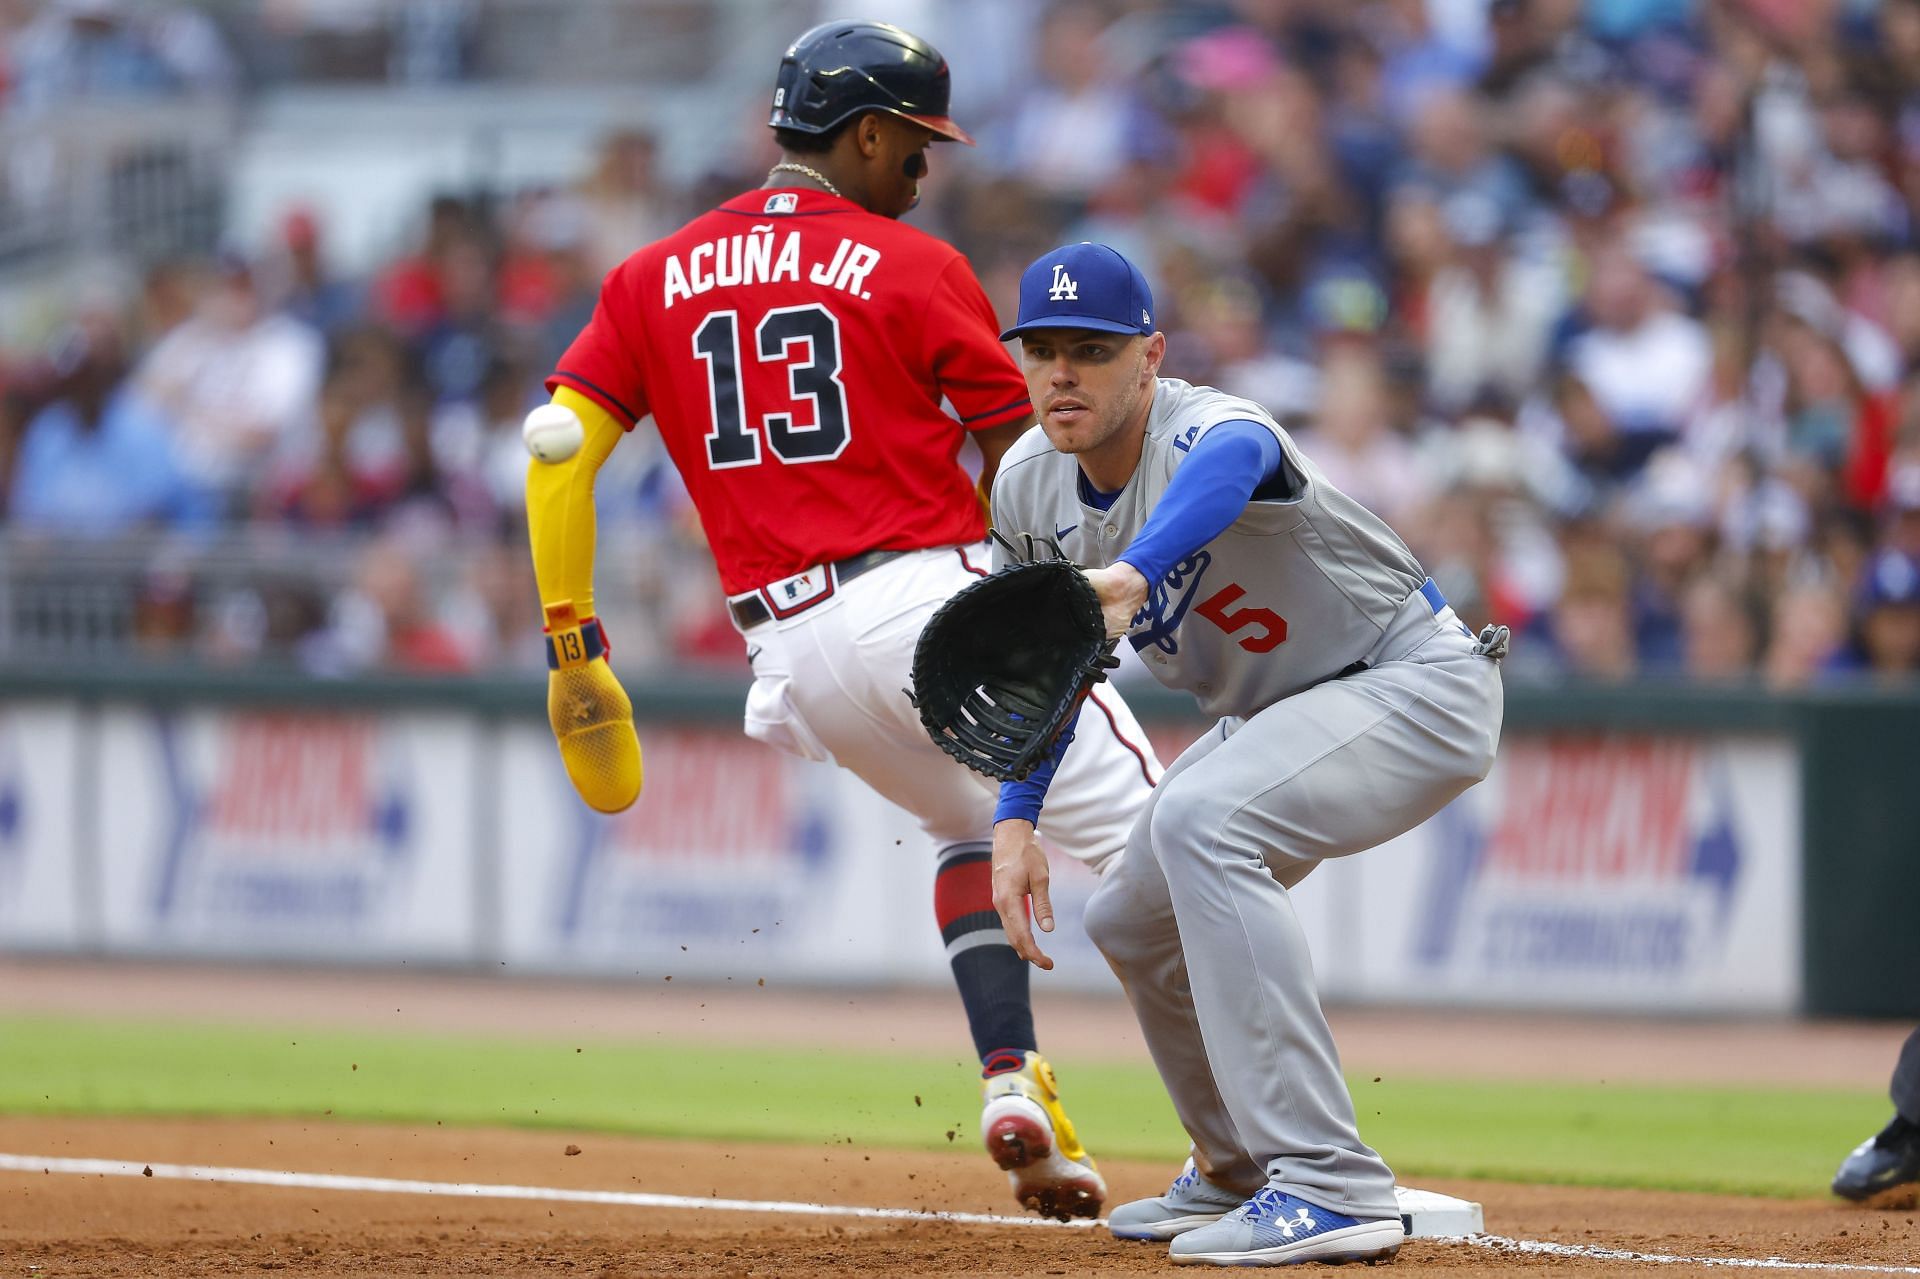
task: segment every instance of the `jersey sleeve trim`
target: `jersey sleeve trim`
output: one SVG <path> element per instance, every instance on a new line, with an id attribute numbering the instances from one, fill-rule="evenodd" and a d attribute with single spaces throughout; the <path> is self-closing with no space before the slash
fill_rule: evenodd
<path id="1" fill-rule="evenodd" d="M 1288 439 L 1285 429 L 1265 413 L 1250 413 L 1246 412 L 1230 413 L 1223 411 L 1222 415 L 1205 421 L 1195 433 L 1191 442 L 1197 444 L 1198 440 L 1219 427 L 1236 422 L 1244 422 L 1260 427 L 1281 443 L 1283 455 Z"/>
<path id="2" fill-rule="evenodd" d="M 632 430 L 640 418 L 616 397 L 580 374 L 558 369 L 546 382 L 547 389 L 551 392 L 557 382 L 565 381 L 593 399 L 603 407 L 616 414 L 624 421 L 627 430 Z"/>
<path id="3" fill-rule="evenodd" d="M 986 426 L 994 425 L 1014 415 L 1014 410 L 1023 409 L 1031 414 L 1032 406 L 1030 397 L 1024 395 L 999 407 L 960 419 L 963 423 L 974 429 L 982 429 Z M 976 427 L 976 423 L 982 424 Z"/>

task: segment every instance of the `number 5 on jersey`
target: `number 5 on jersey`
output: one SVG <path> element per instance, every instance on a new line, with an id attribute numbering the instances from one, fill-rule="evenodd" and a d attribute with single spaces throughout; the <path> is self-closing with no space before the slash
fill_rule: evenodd
<path id="1" fill-rule="evenodd" d="M 1250 626 L 1260 626 L 1261 633 L 1242 637 L 1238 642 L 1239 646 L 1250 653 L 1262 654 L 1270 652 L 1286 640 L 1289 629 L 1286 620 L 1268 608 L 1250 605 L 1235 612 L 1227 612 L 1247 592 L 1237 584 L 1229 584 L 1194 607 L 1194 612 L 1230 635 Z"/>
<path id="2" fill-rule="evenodd" d="M 840 380 L 841 360 L 838 319 L 825 306 L 815 303 L 769 310 L 754 329 L 755 352 L 760 362 L 786 361 L 789 393 L 793 401 L 812 401 L 813 425 L 795 426 L 793 413 L 769 412 L 750 430 L 742 383 L 737 311 L 709 312 L 693 335 L 694 356 L 707 364 L 713 428 L 706 436 L 711 469 L 731 469 L 761 462 L 761 433 L 779 460 L 793 464 L 836 459 L 849 443 L 849 417 L 844 384 Z"/>

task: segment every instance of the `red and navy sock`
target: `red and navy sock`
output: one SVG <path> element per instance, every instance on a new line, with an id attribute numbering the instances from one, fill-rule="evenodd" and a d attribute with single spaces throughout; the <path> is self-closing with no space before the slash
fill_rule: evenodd
<path id="1" fill-rule="evenodd" d="M 992 903 L 990 844 L 968 843 L 942 849 L 935 882 L 935 912 L 954 977 L 965 1008 L 976 1050 L 983 1062 L 983 1075 L 1023 1065 L 1023 1052 L 1037 1048 L 1031 1007 L 1028 965 L 1011 948 Z"/>

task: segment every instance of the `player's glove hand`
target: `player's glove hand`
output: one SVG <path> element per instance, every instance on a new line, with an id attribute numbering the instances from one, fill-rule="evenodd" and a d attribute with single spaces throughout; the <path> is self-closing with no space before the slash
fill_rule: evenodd
<path id="1" fill-rule="evenodd" d="M 1016 563 L 959 591 L 936 611 L 919 637 L 913 665 L 911 698 L 936 745 L 972 769 L 1003 781 L 1024 779 L 1047 757 L 1095 683 L 1117 664 L 1100 601 L 1084 572 L 1063 557 Z"/>
<path id="2" fill-rule="evenodd" d="M 547 607 L 547 641 L 549 668 L 548 714 L 569 779 L 584 802 L 600 812 L 613 813 L 629 807 L 640 794 L 643 776 L 641 749 L 633 724 L 632 703 L 608 664 L 605 633 L 597 619 L 576 619 L 570 601 Z"/>

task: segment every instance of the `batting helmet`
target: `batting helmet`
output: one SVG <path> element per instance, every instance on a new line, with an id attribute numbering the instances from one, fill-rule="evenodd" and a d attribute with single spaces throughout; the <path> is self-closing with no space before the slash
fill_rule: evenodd
<path id="1" fill-rule="evenodd" d="M 923 126 L 943 137 L 973 145 L 973 139 L 949 118 L 950 79 L 946 61 L 931 45 L 901 28 L 885 23 L 841 21 L 820 25 L 802 34 L 785 52 L 778 72 L 769 123 L 773 127 L 811 134 L 825 133 L 862 111 L 883 110 Z"/>

